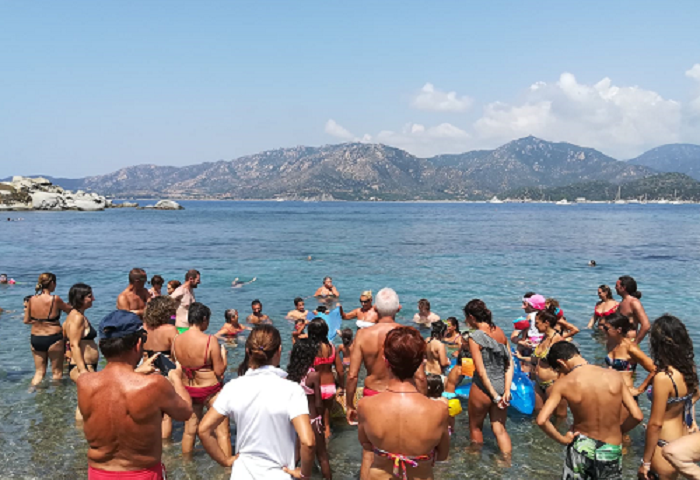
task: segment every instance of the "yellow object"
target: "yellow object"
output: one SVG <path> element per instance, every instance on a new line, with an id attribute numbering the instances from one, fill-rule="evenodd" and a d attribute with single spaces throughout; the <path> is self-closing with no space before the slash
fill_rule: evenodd
<path id="1" fill-rule="evenodd" d="M 472 359 L 470 358 L 462 358 L 462 375 L 464 376 L 473 377 L 475 371 L 475 367 Z"/>
<path id="2" fill-rule="evenodd" d="M 462 412 L 462 406 L 460 400 L 456 398 L 455 398 L 448 400 L 448 411 L 450 416 L 454 417 L 458 415 L 458 414 Z"/>

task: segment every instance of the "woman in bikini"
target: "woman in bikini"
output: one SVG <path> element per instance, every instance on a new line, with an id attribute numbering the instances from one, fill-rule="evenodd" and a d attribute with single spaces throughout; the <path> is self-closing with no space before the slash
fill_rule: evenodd
<path id="1" fill-rule="evenodd" d="M 559 301 L 553 298 L 547 298 L 545 302 L 545 309 L 556 316 L 557 322 L 555 329 L 560 335 L 566 339 L 571 338 L 580 332 L 580 329 L 567 321 L 563 311 L 560 307 Z"/>
<path id="2" fill-rule="evenodd" d="M 239 334 L 246 330 L 251 330 L 249 326 L 244 326 L 239 323 L 239 315 L 237 309 L 229 309 L 225 311 L 225 322 L 222 328 L 214 335 L 219 339 L 224 339 L 228 342 L 233 342 Z"/>
<path id="3" fill-rule="evenodd" d="M 63 325 L 63 333 L 70 346 L 71 358 L 68 368 L 70 377 L 75 383 L 82 374 L 96 371 L 99 358 L 99 353 L 96 342 L 97 332 L 85 315 L 86 310 L 91 308 L 95 299 L 90 286 L 79 283 L 72 286 L 69 292 L 69 302 L 73 309 L 68 315 Z M 76 421 L 82 421 L 82 415 L 78 407 L 75 416 Z"/>
<path id="4" fill-rule="evenodd" d="M 559 375 L 547 361 L 546 357 L 552 345 L 566 339 L 555 329 L 559 320 L 556 315 L 549 311 L 545 310 L 537 313 L 535 319 L 535 325 L 538 331 L 543 335 L 543 339 L 535 348 L 531 357 L 523 360 L 528 360 L 532 363 L 535 375 L 536 385 L 535 391 L 536 395 L 535 410 L 538 411 L 542 408 L 554 383 L 557 379 Z M 566 417 L 566 403 L 562 402 L 557 409 L 557 416 L 561 416 Z"/>
<path id="5" fill-rule="evenodd" d="M 313 344 L 317 345 L 317 356 L 314 362 L 314 368 L 319 373 L 321 380 L 321 395 L 323 402 L 323 415 L 326 439 L 330 437 L 330 413 L 336 396 L 336 380 L 333 374 L 333 366 L 335 365 L 338 385 L 344 385 L 344 370 L 341 358 L 338 356 L 334 346 L 328 339 L 328 335 L 329 331 L 328 326 L 322 318 L 316 317 L 308 325 L 308 337 Z M 344 395 L 344 389 L 342 386 L 337 392 L 340 395 Z"/>
<path id="6" fill-rule="evenodd" d="M 173 340 L 178 334 L 177 329 L 171 322 L 171 317 L 174 316 L 177 309 L 177 303 L 171 298 L 167 296 L 158 296 L 150 301 L 147 305 L 145 310 L 143 319 L 144 323 L 144 328 L 147 334 L 147 338 L 143 346 L 144 350 L 144 361 L 157 354 L 162 355 L 170 359 Z M 166 414 L 164 414 L 162 424 L 162 438 L 166 439 L 170 438 L 172 431 L 172 419 Z"/>
<path id="7" fill-rule="evenodd" d="M 451 355 L 455 357 L 458 356 L 460 348 L 462 344 L 462 336 L 459 327 L 459 323 L 456 317 L 448 317 L 445 321 L 447 329 L 443 336 L 442 341 L 450 350 L 455 350 Z"/>
<path id="8" fill-rule="evenodd" d="M 472 443 L 483 444 L 483 424 L 487 414 L 490 419 L 492 431 L 496 437 L 499 448 L 503 454 L 510 454 L 512 450 L 511 440 L 506 430 L 507 408 L 510 402 L 511 393 L 510 389 L 514 370 L 514 364 L 510 354 L 510 348 L 504 332 L 493 324 L 491 312 L 481 300 L 473 299 L 464 308 L 465 319 L 469 327 L 475 329 L 470 334 L 468 344 L 476 371 L 468 400 L 469 429 Z"/>
<path id="9" fill-rule="evenodd" d="M 319 462 L 324 479 L 330 480 L 332 476 L 324 431 L 323 414 L 323 403 L 321 393 L 321 381 L 319 373 L 313 367 L 318 349 L 315 344 L 307 338 L 298 340 L 293 346 L 287 371 L 288 373 L 287 380 L 300 384 L 307 397 L 310 421 L 315 437 L 315 455 Z"/>
<path id="10" fill-rule="evenodd" d="M 62 329 L 60 323 L 61 312 L 69 313 L 72 308 L 58 296 L 52 294 L 56 287 L 56 276 L 51 273 L 43 273 L 39 276 L 36 288 L 36 295 L 30 298 L 26 305 L 23 323 L 31 325 L 31 331 L 30 342 L 35 364 L 35 373 L 30 385 L 35 386 L 43 381 L 50 359 L 53 381 L 61 380 L 63 374 L 63 366 L 65 347 Z"/>
<path id="11" fill-rule="evenodd" d="M 383 350 L 389 377 L 386 390 L 374 396 L 362 398 L 357 405 L 359 418 L 358 437 L 363 448 L 363 461 L 359 478 L 373 480 L 394 478 L 413 479 L 433 479 L 433 465 L 435 461 L 445 461 L 449 452 L 448 409 L 444 403 L 432 400 L 419 392 L 414 380 L 415 373 L 421 366 L 426 348 L 425 341 L 415 328 L 400 326 L 387 333 Z"/>
<path id="12" fill-rule="evenodd" d="M 588 329 L 593 329 L 600 320 L 605 318 L 617 311 L 619 304 L 616 300 L 614 300 L 612 292 L 609 286 L 605 285 L 600 285 L 598 288 L 598 293 L 599 301 L 596 305 L 592 316 L 587 326 Z"/>
<path id="13" fill-rule="evenodd" d="M 226 350 L 224 346 L 219 347 L 216 337 L 204 333 L 208 327 L 211 314 L 210 309 L 201 303 L 195 302 L 189 306 L 188 319 L 189 329 L 175 338 L 172 344 L 172 357 L 181 364 L 183 375 L 182 379 L 186 389 L 192 398 L 193 416 L 186 422 L 182 440 L 182 450 L 184 454 L 189 454 L 193 451 L 197 433 L 197 429 L 204 412 L 204 407 L 211 408 L 223 386 L 223 379 L 227 366 Z M 231 456 L 231 448 L 229 423 L 227 418 L 219 424 L 216 430 L 217 441 L 224 454 Z"/>
<path id="14" fill-rule="evenodd" d="M 431 335 L 426 344 L 426 361 L 425 370 L 426 374 L 430 373 L 442 376 L 444 369 L 450 366 L 450 361 L 447 355 L 445 346 L 442 340 L 447 328 L 445 322 L 439 321 L 432 324 L 431 329 Z"/>
<path id="15" fill-rule="evenodd" d="M 665 315 L 654 321 L 650 331 L 650 351 L 658 373 L 654 376 L 652 385 L 647 393 L 651 403 L 651 411 L 646 433 L 646 438 L 642 464 L 639 469 L 639 478 L 675 479 L 678 475 L 677 471 L 662 455 L 662 450 L 665 445 L 688 434 L 692 430 L 697 430 L 694 418 L 693 404 L 698 400 L 698 380 L 694 358 L 693 345 L 685 326 L 679 319 L 670 315 Z"/>
<path id="16" fill-rule="evenodd" d="M 654 377 L 656 371 L 653 360 L 642 351 L 638 344 L 628 337 L 628 333 L 633 327 L 627 316 L 615 312 L 605 318 L 605 324 L 603 328 L 607 336 L 607 355 L 604 361 L 608 367 L 622 373 L 624 381 L 635 398 L 645 390 Z M 642 366 L 649 374 L 639 387 L 635 388 L 633 375 L 636 371 L 638 365 Z"/>

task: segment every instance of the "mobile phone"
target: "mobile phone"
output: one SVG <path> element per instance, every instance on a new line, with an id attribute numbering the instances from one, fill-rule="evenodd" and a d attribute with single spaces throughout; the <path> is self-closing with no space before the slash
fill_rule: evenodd
<path id="1" fill-rule="evenodd" d="M 161 354 L 156 358 L 154 362 L 154 366 L 158 369 L 163 376 L 168 376 L 170 370 L 175 369 L 176 365 L 166 356 Z"/>

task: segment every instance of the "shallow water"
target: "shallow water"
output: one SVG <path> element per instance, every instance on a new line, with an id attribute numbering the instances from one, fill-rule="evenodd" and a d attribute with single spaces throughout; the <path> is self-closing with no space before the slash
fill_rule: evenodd
<path id="1" fill-rule="evenodd" d="M 286 364 L 292 325 L 282 318 L 293 306 L 294 296 L 310 297 L 326 275 L 332 276 L 347 309 L 356 307 L 360 291 L 390 286 L 397 290 L 404 306 L 399 321 L 409 324 L 419 298 L 429 298 L 437 314 L 463 319 L 459 309 L 471 298 L 482 298 L 492 310 L 497 324 L 510 333 L 512 320 L 520 315 L 520 298 L 525 291 L 534 290 L 559 299 L 568 319 L 583 329 L 595 304 L 597 287 L 627 273 L 637 279 L 650 319 L 668 311 L 685 320 L 697 344 L 700 282 L 696 274 L 700 261 L 700 205 L 623 205 L 427 204 L 251 202 L 184 202 L 185 211 L 28 212 L 19 214 L 25 221 L 0 223 L 0 273 L 6 272 L 20 283 L 13 286 L 0 286 L 0 307 L 17 311 L 0 315 L 4 335 L 0 352 L 0 459 L 4 476 L 18 478 L 74 478 L 86 475 L 86 444 L 81 431 L 74 427 L 75 387 L 67 378 L 55 386 L 48 380 L 34 393 L 27 392 L 33 372 L 28 326 L 21 324 L 22 297 L 32 293 L 39 272 L 50 271 L 58 275 L 57 293 L 66 299 L 69 286 L 80 281 L 92 285 L 97 300 L 87 315 L 95 324 L 114 307 L 117 295 L 126 286 L 128 270 L 137 266 L 167 279 L 182 279 L 187 268 L 198 268 L 203 276 L 196 298 L 213 308 L 212 330 L 221 326 L 225 308 L 238 308 L 242 316 L 249 313 L 251 300 L 258 298 L 283 334 Z M 465 413 L 459 416 L 449 461 L 436 466 L 436 478 L 557 478 L 561 471 L 563 447 L 546 438 L 530 417 L 511 414 L 507 426 L 514 443 L 512 466 L 506 466 L 497 452 L 495 439 L 488 430 L 482 453 L 469 452 Z M 172 479 L 229 478 L 229 472 L 213 463 L 199 445 L 192 461 L 183 461 L 179 454 L 182 425 L 175 424 L 174 443 L 165 448 L 165 461 Z M 354 427 L 337 426 L 329 446 L 335 479 L 356 478 L 361 457 Z M 625 478 L 634 478 L 643 447 L 643 431 L 635 429 L 625 462 Z M 585 330 L 575 338 L 588 360 L 602 364 L 603 348 Z M 242 358 L 242 347 L 229 349 L 229 379 Z M 259 280 L 238 290 L 229 288 L 234 277 Z M 596 269 L 585 266 L 590 258 L 598 262 Z M 648 401 L 643 397 L 641 406 L 648 412 Z"/>

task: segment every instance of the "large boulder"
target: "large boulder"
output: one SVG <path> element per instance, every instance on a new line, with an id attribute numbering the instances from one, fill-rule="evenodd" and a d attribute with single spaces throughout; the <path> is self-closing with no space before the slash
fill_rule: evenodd
<path id="1" fill-rule="evenodd" d="M 32 208 L 36 210 L 43 210 L 58 211 L 67 209 L 66 200 L 63 195 L 56 193 L 35 191 L 31 193 Z"/>
<path id="2" fill-rule="evenodd" d="M 183 210 L 184 208 L 176 202 L 171 200 L 160 200 L 154 205 L 144 207 L 145 209 L 168 210 Z"/>
<path id="3" fill-rule="evenodd" d="M 87 211 L 100 211 L 105 209 L 107 205 L 107 202 L 105 198 L 94 193 L 86 193 L 79 191 L 73 194 L 66 192 L 65 196 L 67 208 L 72 210 Z"/>

